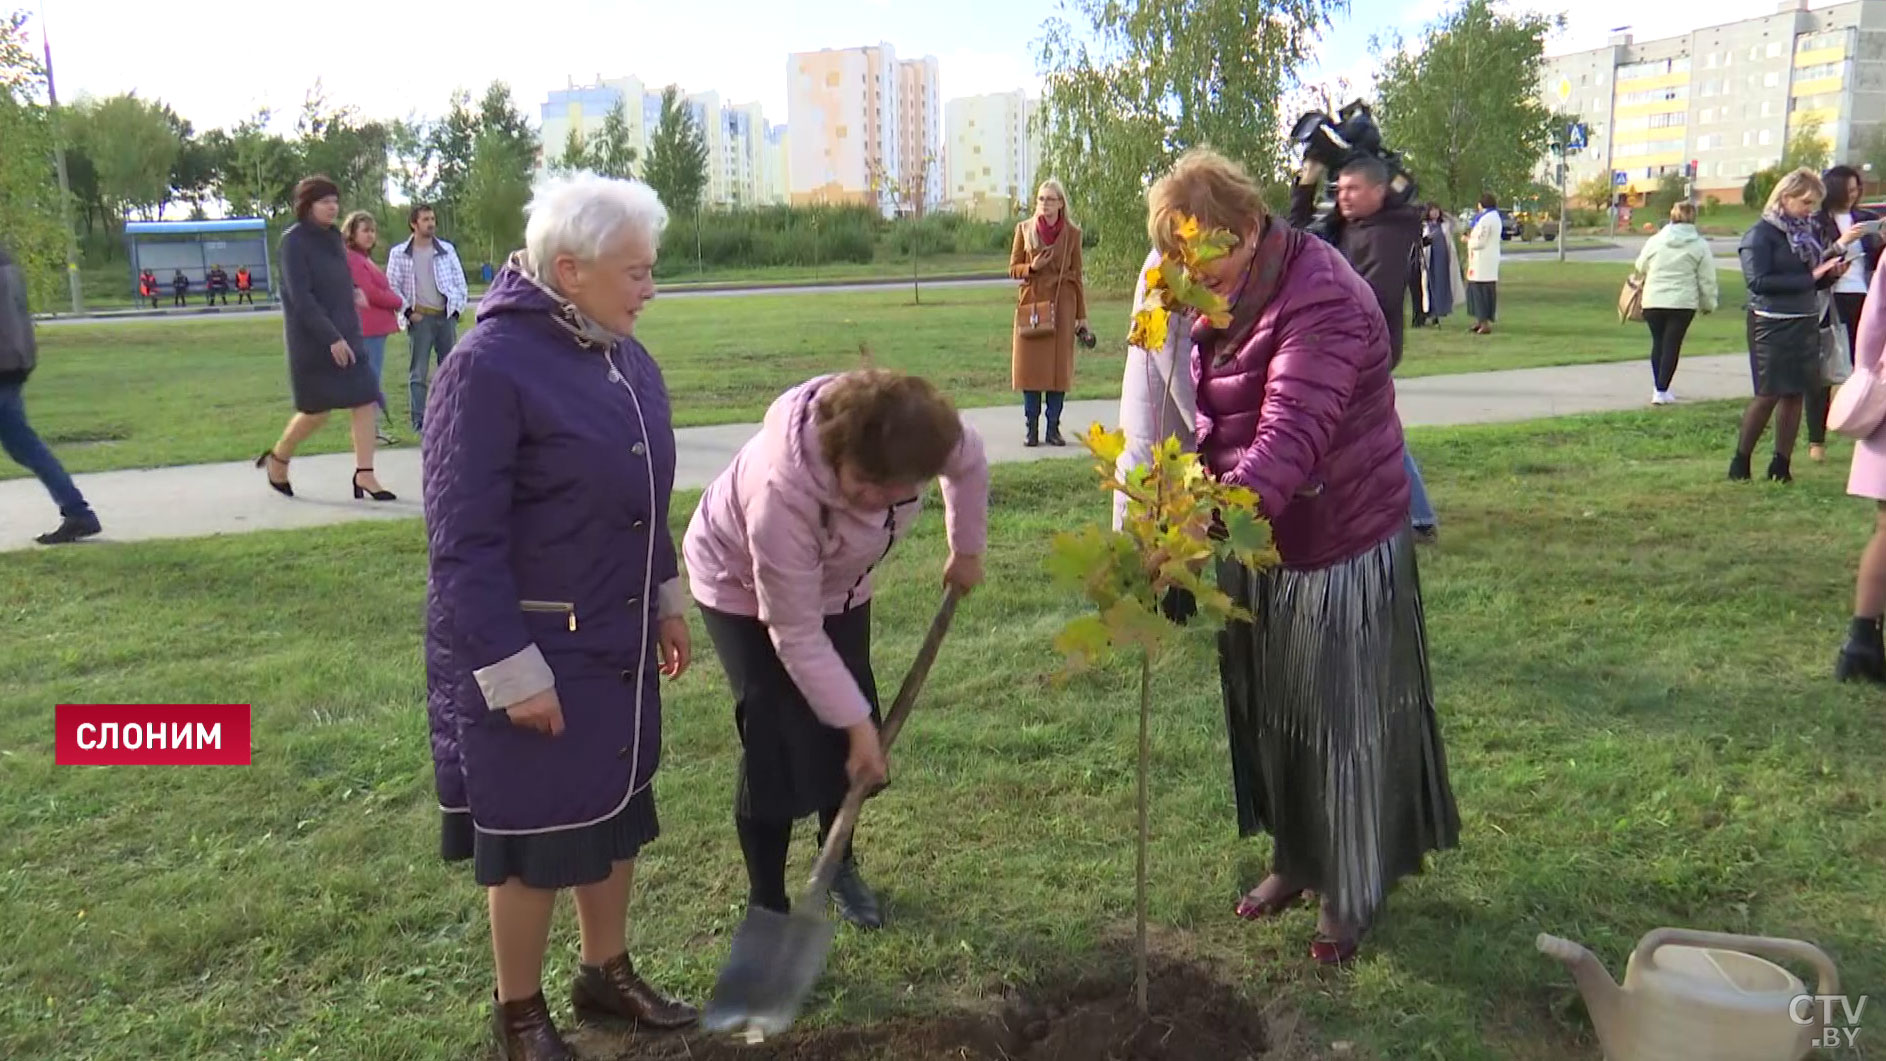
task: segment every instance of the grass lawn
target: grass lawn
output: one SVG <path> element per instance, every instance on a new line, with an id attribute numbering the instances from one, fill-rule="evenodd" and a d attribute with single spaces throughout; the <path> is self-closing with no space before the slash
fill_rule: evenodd
<path id="1" fill-rule="evenodd" d="M 778 392 L 805 377 L 857 364 L 859 343 L 870 343 L 878 363 L 928 375 L 965 407 L 1008 403 L 1012 291 L 1005 287 L 928 289 L 914 306 L 909 291 L 656 299 L 638 332 L 664 366 L 681 425 L 755 421 Z M 251 458 L 276 439 L 289 412 L 278 317 L 44 325 L 39 331 L 43 362 L 27 391 L 34 423 L 74 472 Z M 1603 263 L 1516 262 L 1503 271 L 1500 320 L 1492 337 L 1468 336 L 1464 314 L 1458 312 L 1437 329 L 1410 329 L 1401 375 L 1407 377 L 1646 357 L 1648 340 L 1643 326 L 1617 323 L 1614 300 L 1627 265 Z M 1079 356 L 1074 399 L 1118 396 L 1128 309 L 1124 299 L 1096 298 L 1088 308 L 1102 345 Z M 1691 355 L 1743 350 L 1740 279 L 1723 272 L 1724 311 L 1697 321 L 1685 346 Z M 385 381 L 396 424 L 407 424 L 407 343 L 394 335 L 388 345 Z M 305 453 L 344 450 L 346 432 L 336 424 L 313 437 Z M 25 474 L 11 462 L 0 462 L 0 478 Z"/>
<path id="2" fill-rule="evenodd" d="M 1310 914 L 1252 927 L 1231 917 L 1233 899 L 1261 875 L 1264 844 L 1236 839 L 1210 635 L 1200 630 L 1158 670 L 1152 911 L 1163 943 L 1317 1029 L 1308 1045 L 1355 1041 L 1355 1056 L 1503 1061 L 1597 1056 L 1566 971 L 1532 949 L 1540 930 L 1588 943 L 1616 974 L 1641 933 L 1663 925 L 1809 938 L 1836 957 L 1846 991 L 1879 994 L 1886 982 L 1886 754 L 1882 695 L 1829 681 L 1869 510 L 1843 495 L 1845 446 L 1787 488 L 1721 482 L 1733 407 L 1706 405 L 1532 424 L 1417 432 L 1413 440 L 1444 520 L 1442 546 L 1421 556 L 1438 699 L 1464 842 L 1400 889 L 1352 972 L 1317 972 L 1304 957 Z M 417 522 L 18 554 L 0 591 L 8 710 L 0 713 L 0 824 L 11 850 L 0 870 L 0 1040 L 15 1057 L 286 1059 L 310 1056 L 438 1061 L 480 1057 L 490 968 L 481 899 L 465 868 L 438 865 L 418 629 L 425 545 Z M 1079 462 L 1003 466 L 996 475 L 988 586 L 964 607 L 892 764 L 897 784 L 868 808 L 859 847 L 894 922 L 879 936 L 843 930 L 806 1026 L 861 1023 L 975 1004 L 1000 987 L 1095 965 L 1131 920 L 1134 714 L 1125 667 L 1058 683 L 1050 638 L 1074 608 L 1041 570 L 1049 535 L 1105 513 Z M 670 688 L 660 792 L 664 837 L 646 853 L 637 890 L 634 954 L 655 981 L 703 999 L 742 912 L 744 881 L 728 811 L 736 748 L 722 679 L 697 625 L 698 669 Z M 257 762 L 247 769 L 60 769 L 50 765 L 55 702 L 252 702 Z M 935 512 L 881 570 L 875 649 L 880 683 L 894 689 L 933 609 L 943 545 Z M 559 1013 L 575 946 L 567 902 L 554 936 L 546 980 Z"/>

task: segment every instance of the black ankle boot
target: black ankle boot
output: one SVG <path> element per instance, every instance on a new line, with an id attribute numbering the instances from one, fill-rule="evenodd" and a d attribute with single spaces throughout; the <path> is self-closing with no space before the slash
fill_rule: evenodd
<path id="1" fill-rule="evenodd" d="M 1050 422 L 1047 427 L 1045 439 L 1047 445 L 1057 447 L 1063 447 L 1067 444 L 1060 431 L 1058 422 Z"/>
<path id="2" fill-rule="evenodd" d="M 1792 483 L 1790 458 L 1777 453 L 1773 457 L 1767 471 L 1767 478 L 1771 481 L 1786 483 Z"/>
<path id="3" fill-rule="evenodd" d="M 1038 422 L 1030 419 L 1027 423 L 1024 446 L 1032 448 L 1040 445 L 1038 430 Z"/>
<path id="4" fill-rule="evenodd" d="M 1886 685 L 1886 644 L 1882 640 L 1881 619 L 1854 617 L 1851 621 L 1849 635 L 1836 660 L 1835 678 L 1842 682 L 1863 680 Z"/>
<path id="5" fill-rule="evenodd" d="M 841 864 L 833 883 L 831 892 L 841 917 L 862 928 L 875 929 L 882 927 L 883 919 L 878 899 L 859 874 L 855 862 L 848 860 Z"/>
<path id="6" fill-rule="evenodd" d="M 1752 479 L 1751 460 L 1750 455 L 1738 453 L 1732 459 L 1728 473 L 1728 480 L 1733 481 L 1746 481 Z"/>

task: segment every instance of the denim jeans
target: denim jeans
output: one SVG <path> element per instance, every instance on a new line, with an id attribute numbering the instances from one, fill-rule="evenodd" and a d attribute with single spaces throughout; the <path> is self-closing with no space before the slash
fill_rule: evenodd
<path id="1" fill-rule="evenodd" d="M 429 356 L 436 357 L 436 362 L 441 364 L 456 342 L 456 322 L 450 317 L 416 314 L 409 319 L 408 332 L 411 354 L 409 370 L 409 394 L 411 423 L 415 432 L 421 431 L 427 397 L 429 368 Z"/>
<path id="2" fill-rule="evenodd" d="M 1409 478 L 1411 490 L 1410 507 L 1410 523 L 1417 529 L 1431 529 L 1438 528 L 1438 519 L 1426 490 L 1423 480 L 1410 450 L 1404 448 L 1404 468 Z"/>
<path id="3" fill-rule="evenodd" d="M 59 461 L 30 426 L 26 416 L 22 382 L 0 383 L 0 446 L 10 458 L 33 473 L 47 489 L 64 517 L 81 517 L 90 513 L 90 507 Z"/>
<path id="4" fill-rule="evenodd" d="M 380 419 L 383 424 L 387 422 L 387 403 L 384 391 L 383 372 L 387 336 L 365 336 L 363 340 L 363 349 L 367 363 L 371 367 L 379 392 L 376 402 L 380 410 Z"/>
<path id="5" fill-rule="evenodd" d="M 1024 391 L 1025 418 L 1030 426 L 1036 424 L 1042 412 L 1044 392 L 1046 397 L 1046 408 L 1049 428 L 1057 428 L 1061 419 L 1065 392 L 1046 391 Z"/>

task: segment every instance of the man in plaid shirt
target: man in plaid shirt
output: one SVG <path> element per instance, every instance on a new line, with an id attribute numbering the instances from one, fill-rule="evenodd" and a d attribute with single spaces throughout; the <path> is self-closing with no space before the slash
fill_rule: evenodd
<path id="1" fill-rule="evenodd" d="M 410 338 L 409 394 L 411 423 L 415 433 L 421 432 L 428 387 L 430 354 L 441 364 L 456 342 L 457 323 L 469 297 L 462 265 L 452 244 L 436 237 L 436 214 L 428 204 L 416 203 L 408 214 L 412 237 L 389 250 L 386 278 L 402 301 L 400 319 Z"/>

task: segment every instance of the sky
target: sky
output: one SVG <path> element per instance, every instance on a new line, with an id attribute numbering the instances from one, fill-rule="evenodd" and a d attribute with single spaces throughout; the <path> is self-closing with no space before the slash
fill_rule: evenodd
<path id="1" fill-rule="evenodd" d="M 167 102 L 199 129 L 233 125 L 264 104 L 277 112 L 276 128 L 288 130 L 307 90 L 319 77 L 329 103 L 351 105 L 370 117 L 437 116 L 457 87 L 479 94 L 491 79 L 506 80 L 524 112 L 534 120 L 548 90 L 631 73 L 653 86 L 676 82 L 688 91 L 718 91 L 726 103 L 761 102 L 769 122 L 786 123 L 786 56 L 790 51 L 890 43 L 901 57 L 937 56 L 943 98 L 1039 87 L 1034 44 L 1044 21 L 1059 10 L 1059 0 L 715 0 L 711 3 L 638 0 L 551 0 L 543 6 L 475 0 L 446 4 L 387 4 L 378 0 L 327 0 L 322 4 L 242 3 L 207 14 L 138 0 L 16 0 L 22 6 L 38 5 L 51 38 L 57 87 L 63 100 L 131 91 Z M 1412 37 L 1451 0 L 1351 0 L 1349 13 L 1338 16 L 1305 80 L 1315 82 L 1345 76 L 1364 90 L 1372 72 L 1369 37 L 1386 26 Z M 1557 0 L 1571 24 L 1548 44 L 1549 55 L 1597 46 L 1619 25 L 1645 40 L 1695 29 L 1697 4 L 1630 0 Z M 1709 23 L 1728 22 L 1774 11 L 1776 0 L 1710 0 Z M 1515 5 L 1551 9 L 1549 0 Z"/>

